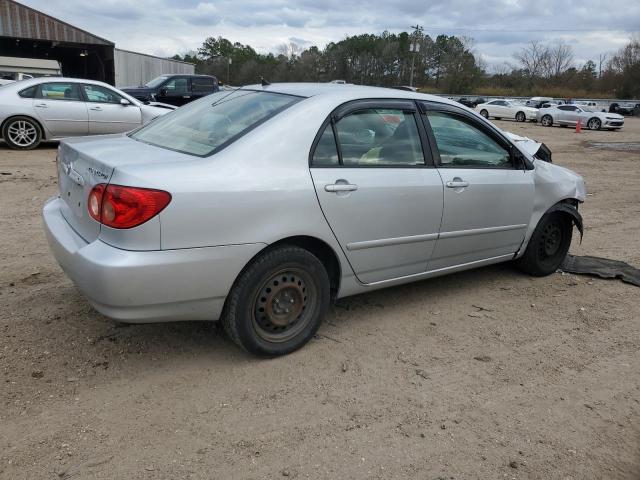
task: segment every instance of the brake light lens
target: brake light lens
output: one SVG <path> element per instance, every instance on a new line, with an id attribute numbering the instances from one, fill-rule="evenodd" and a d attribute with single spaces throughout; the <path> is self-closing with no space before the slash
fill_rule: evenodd
<path id="1" fill-rule="evenodd" d="M 172 197 L 168 191 L 108 184 L 96 184 L 89 194 L 87 209 L 91 217 L 102 224 L 112 228 L 123 229 L 132 228 L 141 225 L 161 212 L 170 202 Z"/>

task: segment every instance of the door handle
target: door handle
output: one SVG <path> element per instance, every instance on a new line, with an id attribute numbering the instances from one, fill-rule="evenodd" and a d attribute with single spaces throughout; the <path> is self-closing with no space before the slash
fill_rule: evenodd
<path id="1" fill-rule="evenodd" d="M 90 107 L 90 110 L 97 111 L 101 111 L 104 110 L 100 107 Z"/>
<path id="2" fill-rule="evenodd" d="M 462 188 L 467 187 L 469 186 L 469 182 L 461 180 L 462 179 L 453 179 L 455 180 L 446 182 L 446 187 L 449 188 Z"/>
<path id="3" fill-rule="evenodd" d="M 191 96 L 185 95 L 183 95 L 184 100 L 185 99 L 187 99 L 191 98 Z"/>
<path id="4" fill-rule="evenodd" d="M 48 108 L 48 105 L 44 103 L 40 103 L 42 104 L 36 104 L 35 107 L 42 108 Z"/>
<path id="5" fill-rule="evenodd" d="M 354 184 L 342 183 L 331 184 L 325 185 L 324 190 L 327 192 L 345 192 L 356 191 L 358 188 L 358 186 Z"/>

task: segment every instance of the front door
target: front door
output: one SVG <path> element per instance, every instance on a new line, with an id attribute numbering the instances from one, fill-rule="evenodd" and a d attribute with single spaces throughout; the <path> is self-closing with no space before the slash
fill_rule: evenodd
<path id="1" fill-rule="evenodd" d="M 88 84 L 84 84 L 83 89 L 87 102 L 89 126 L 89 134 L 106 134 L 126 132 L 134 129 L 142 124 L 141 112 L 139 107 L 130 103 L 126 105 L 121 104 L 122 96 L 110 89 L 99 85 Z"/>
<path id="2" fill-rule="evenodd" d="M 190 82 L 188 77 L 173 77 L 161 87 L 156 95 L 156 101 L 174 105 L 181 106 L 191 101 L 192 97 Z"/>
<path id="3" fill-rule="evenodd" d="M 442 214 L 443 184 L 437 171 L 432 165 L 430 155 L 425 153 L 421 139 L 424 135 L 412 101 L 370 102 L 351 103 L 345 110 L 333 116 L 320 137 L 312 157 L 311 173 L 321 208 L 328 222 L 359 280 L 367 284 L 424 272 L 436 242 Z"/>
<path id="4" fill-rule="evenodd" d="M 68 82 L 51 82 L 40 85 L 33 101 L 34 109 L 47 130 L 56 138 L 79 135 L 88 135 L 88 119 L 87 106 L 81 94 L 80 84 Z"/>
<path id="5" fill-rule="evenodd" d="M 436 164 L 444 182 L 444 204 L 442 224 L 438 241 L 428 267 L 429 270 L 436 270 L 514 254 L 523 242 L 533 208 L 534 195 L 533 172 L 513 164 L 509 143 L 498 134 L 475 118 L 453 108 L 449 109 L 429 103 L 426 107 L 425 124 L 430 128 L 436 149 Z"/>

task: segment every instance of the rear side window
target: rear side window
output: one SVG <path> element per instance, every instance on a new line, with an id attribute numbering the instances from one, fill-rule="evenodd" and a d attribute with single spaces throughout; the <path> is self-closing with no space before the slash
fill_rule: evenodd
<path id="1" fill-rule="evenodd" d="M 339 166 L 339 157 L 332 126 L 330 122 L 326 127 L 316 146 L 312 160 L 312 166 Z"/>
<path id="2" fill-rule="evenodd" d="M 392 109 L 367 109 L 355 112 L 343 118 L 336 123 L 335 127 L 344 166 L 409 166 L 424 165 L 425 162 L 416 121 L 413 113 Z"/>
<path id="3" fill-rule="evenodd" d="M 300 100 L 300 97 L 275 93 L 247 90 L 236 90 L 231 92 L 225 91 L 212 94 L 161 117 L 130 135 L 133 139 L 164 148 L 198 156 L 206 156 L 218 151 L 242 136 L 256 126 Z"/>
<path id="4" fill-rule="evenodd" d="M 213 92 L 215 87 L 214 79 L 207 77 L 192 77 L 191 81 L 192 83 L 192 89 L 193 93 L 202 93 Z"/>
<path id="5" fill-rule="evenodd" d="M 37 90 L 37 86 L 33 86 L 22 90 L 17 94 L 21 97 L 24 98 L 34 98 Z"/>
<path id="6" fill-rule="evenodd" d="M 80 92 L 80 84 L 74 83 L 49 83 L 41 84 L 38 97 L 43 99 L 52 100 L 81 101 L 82 100 Z"/>

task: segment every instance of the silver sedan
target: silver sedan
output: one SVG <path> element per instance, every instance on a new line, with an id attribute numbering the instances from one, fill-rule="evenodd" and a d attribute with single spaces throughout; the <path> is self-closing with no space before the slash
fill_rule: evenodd
<path id="1" fill-rule="evenodd" d="M 602 112 L 590 109 L 590 107 L 567 104 L 563 105 L 551 106 L 539 109 L 537 113 L 537 120 L 544 126 L 549 127 L 555 125 L 575 127 L 579 121 L 581 126 L 593 130 L 608 129 L 612 130 L 622 128 L 624 124 L 624 117 L 618 114 Z"/>
<path id="2" fill-rule="evenodd" d="M 8 84 L 0 88 L 0 134 L 8 146 L 15 149 L 33 149 L 42 141 L 55 140 L 66 137 L 118 133 L 130 131 L 176 108 L 169 105 L 146 105 L 121 91 L 101 82 L 58 77 L 42 77 Z"/>
<path id="3" fill-rule="evenodd" d="M 219 92 L 181 108 L 128 135 L 70 139 L 61 142 L 58 157 L 59 194 L 44 206 L 44 222 L 49 244 L 59 263 L 97 310 L 122 322 L 151 322 L 175 320 L 221 320 L 230 338 L 249 352 L 264 355 L 286 354 L 302 346 L 313 336 L 333 299 L 495 263 L 514 261 L 523 271 L 540 276 L 555 272 L 569 249 L 574 224 L 583 232 L 578 205 L 586 199 L 583 178 L 536 155 L 539 144 L 517 136 L 509 136 L 476 113 L 439 97 L 404 91 L 347 85 L 313 84 L 276 84 Z"/>

